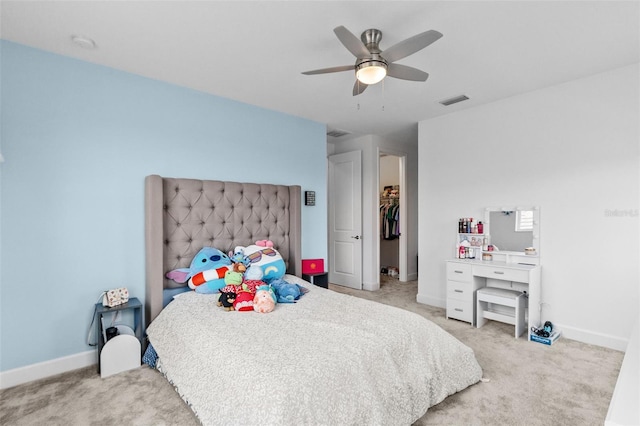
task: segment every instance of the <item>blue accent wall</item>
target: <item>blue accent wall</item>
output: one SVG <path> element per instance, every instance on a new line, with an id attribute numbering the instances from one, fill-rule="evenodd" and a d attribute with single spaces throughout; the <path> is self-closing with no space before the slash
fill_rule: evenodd
<path id="1" fill-rule="evenodd" d="M 126 285 L 134 296 L 144 302 L 144 176 L 151 174 L 176 177 L 301 185 L 302 190 L 316 190 L 316 207 L 302 207 L 303 257 L 327 259 L 326 129 L 324 124 L 257 107 L 0 40 L 1 126 L 0 150 L 6 161 L 0 164 L 0 280 L 0 372 L 90 350 L 86 340 L 94 305 L 103 290 Z"/>

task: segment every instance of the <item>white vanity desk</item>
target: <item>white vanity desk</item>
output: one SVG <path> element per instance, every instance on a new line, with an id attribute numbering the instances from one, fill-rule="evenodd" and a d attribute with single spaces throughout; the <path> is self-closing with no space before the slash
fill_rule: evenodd
<path id="1" fill-rule="evenodd" d="M 475 294 L 478 289 L 486 286 L 503 288 L 525 292 L 528 296 L 527 314 L 529 331 L 532 327 L 540 327 L 540 287 L 541 267 L 537 265 L 531 265 L 519 263 L 510 263 L 498 261 L 484 261 L 476 259 L 453 259 L 446 261 L 447 277 L 447 296 L 446 317 L 466 321 L 475 326 L 476 320 L 476 298 Z M 527 331 L 527 336 L 531 335 Z"/>
<path id="2" fill-rule="evenodd" d="M 532 327 L 541 328 L 541 296 L 540 235 L 540 208 L 535 206 L 525 207 L 494 207 L 486 208 L 482 226 L 471 218 L 461 218 L 458 223 L 458 232 L 456 238 L 456 259 L 446 261 L 447 290 L 446 317 L 468 322 L 473 325 L 482 326 L 483 322 L 490 319 L 516 324 L 514 334 L 518 337 L 526 325 L 528 340 Z M 485 286 L 511 290 L 515 292 L 486 291 L 477 296 L 477 291 Z M 505 295 L 515 294 L 513 304 L 505 297 L 496 296 L 496 292 Z M 475 222 L 478 226 L 469 226 Z M 488 257 L 492 260 L 480 260 Z M 480 240 L 482 247 L 477 247 Z M 526 293 L 523 297 L 519 292 Z"/>

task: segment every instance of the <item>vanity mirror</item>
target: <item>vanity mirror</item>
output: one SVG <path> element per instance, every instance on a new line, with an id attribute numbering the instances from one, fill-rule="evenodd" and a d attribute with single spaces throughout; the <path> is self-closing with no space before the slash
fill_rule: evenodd
<path id="1" fill-rule="evenodd" d="M 493 257 L 500 254 L 516 256 L 523 255 L 532 258 L 537 258 L 540 253 L 539 239 L 540 223 L 540 211 L 538 207 L 529 207 L 505 207 L 487 208 L 485 211 L 485 234 L 489 235 L 490 244 L 496 247 L 496 251 Z"/>

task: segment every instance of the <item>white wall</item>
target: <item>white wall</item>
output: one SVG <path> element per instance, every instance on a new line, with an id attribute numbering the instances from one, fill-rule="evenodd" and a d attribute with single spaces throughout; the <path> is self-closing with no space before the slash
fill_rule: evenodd
<path id="1" fill-rule="evenodd" d="M 536 205 L 541 207 L 542 319 L 551 321 L 563 331 L 565 337 L 623 350 L 638 312 L 639 261 L 639 69 L 637 64 L 421 122 L 419 126 L 419 147 L 420 273 L 418 302 L 445 307 L 445 259 L 452 257 L 458 217 L 481 217 L 486 206 Z"/>
<path id="2" fill-rule="evenodd" d="M 387 137 L 370 135 L 339 142 L 329 143 L 328 153 L 332 155 L 357 150 L 362 150 L 362 178 L 363 212 L 362 224 L 364 241 L 379 241 L 378 217 L 379 213 L 379 197 L 378 190 L 379 180 L 378 171 L 379 153 L 383 152 L 401 157 L 406 155 L 406 172 L 407 188 L 405 200 L 408 218 L 407 252 L 408 266 L 407 264 L 408 279 L 413 280 L 417 279 L 418 225 L 418 205 L 417 200 L 418 164 L 417 145 L 415 141 L 418 135 L 414 133 L 403 138 L 397 137 Z M 378 244 L 369 244 L 363 243 L 363 288 L 367 290 L 379 290 L 379 271 L 378 266 L 379 259 Z"/>
<path id="3" fill-rule="evenodd" d="M 379 192 L 382 192 L 383 188 L 387 186 L 399 185 L 399 172 L 400 174 L 398 158 L 394 156 L 387 155 L 387 156 L 380 157 L 380 187 Z"/>

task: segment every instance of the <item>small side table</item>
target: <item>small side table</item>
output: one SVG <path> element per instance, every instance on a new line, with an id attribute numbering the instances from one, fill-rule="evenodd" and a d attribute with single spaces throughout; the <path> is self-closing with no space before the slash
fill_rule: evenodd
<path id="1" fill-rule="evenodd" d="M 142 304 L 138 298 L 130 298 L 128 302 L 118 306 L 112 307 L 106 307 L 101 303 L 96 303 L 95 316 L 94 320 L 95 326 L 95 331 L 97 338 L 97 356 L 98 360 L 97 365 L 98 373 L 100 373 L 100 355 L 105 344 L 105 341 L 102 328 L 102 319 L 105 314 L 120 311 L 133 310 L 133 329 L 136 337 L 142 345 L 143 341 L 142 330 Z"/>
<path id="2" fill-rule="evenodd" d="M 326 272 L 319 272 L 321 273 L 306 274 L 302 274 L 302 279 L 303 279 L 310 282 L 315 285 L 325 288 L 328 288 L 328 273 Z"/>

